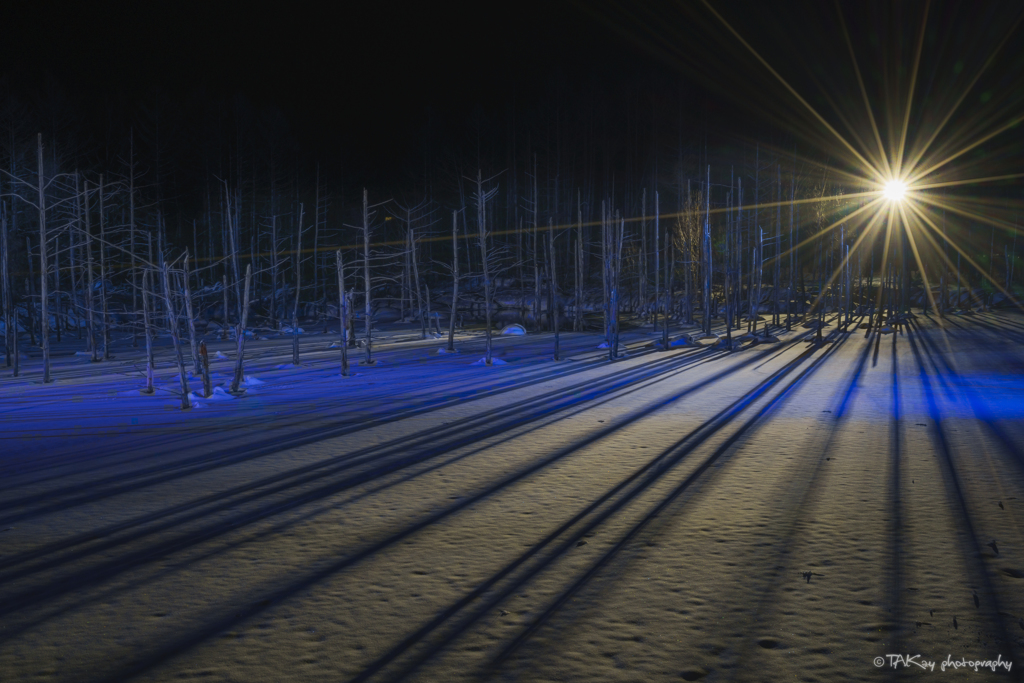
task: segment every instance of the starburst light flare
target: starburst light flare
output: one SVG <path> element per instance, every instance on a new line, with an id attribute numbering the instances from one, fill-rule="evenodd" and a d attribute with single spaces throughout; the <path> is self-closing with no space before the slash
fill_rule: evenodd
<path id="1" fill-rule="evenodd" d="M 907 188 L 905 182 L 898 180 L 892 180 L 887 182 L 883 191 L 885 197 L 891 201 L 899 201 L 903 199 L 906 193 Z"/>

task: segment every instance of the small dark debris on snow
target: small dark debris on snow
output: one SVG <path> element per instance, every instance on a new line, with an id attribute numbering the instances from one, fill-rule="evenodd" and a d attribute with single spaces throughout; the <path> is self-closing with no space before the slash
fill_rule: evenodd
<path id="1" fill-rule="evenodd" d="M 1001 501 L 1000 501 L 997 503 L 1000 508 L 1001 509 L 1005 509 Z"/>
<path id="2" fill-rule="evenodd" d="M 956 617 L 954 615 L 953 620 L 953 625 L 955 629 L 958 629 L 958 625 Z"/>
<path id="3" fill-rule="evenodd" d="M 916 426 L 928 426 L 924 423 L 916 423 Z"/>
<path id="4" fill-rule="evenodd" d="M 587 541 L 585 540 L 581 540 L 576 543 L 576 547 L 581 547 L 587 545 Z"/>
<path id="5" fill-rule="evenodd" d="M 995 540 L 993 539 L 987 546 L 992 548 L 996 555 L 998 556 L 999 552 L 997 544 Z"/>
<path id="6" fill-rule="evenodd" d="M 508 615 L 509 613 L 508 611 L 503 609 L 503 610 L 500 611 L 500 615 L 499 616 L 503 617 Z"/>
<path id="7" fill-rule="evenodd" d="M 974 605 L 975 603 L 976 608 L 980 608 L 980 601 L 975 591 L 973 594 Z"/>

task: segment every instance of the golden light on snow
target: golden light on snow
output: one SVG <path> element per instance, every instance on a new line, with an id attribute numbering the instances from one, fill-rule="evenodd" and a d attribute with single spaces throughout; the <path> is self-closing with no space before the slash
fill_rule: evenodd
<path id="1" fill-rule="evenodd" d="M 906 192 L 907 188 L 906 184 L 902 181 L 898 180 L 892 180 L 887 182 L 884 188 L 883 193 L 886 198 L 891 201 L 898 201 L 902 200 Z"/>

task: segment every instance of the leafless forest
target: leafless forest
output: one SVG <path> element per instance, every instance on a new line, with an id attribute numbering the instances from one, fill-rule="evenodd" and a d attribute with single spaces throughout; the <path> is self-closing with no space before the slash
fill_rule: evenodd
<path id="1" fill-rule="evenodd" d="M 176 128 L 158 105 L 103 142 L 76 137 L 75 127 L 11 96 L 4 99 L 0 186 L 2 190 L 2 275 L 5 370 L 17 377 L 22 353 L 41 352 L 44 382 L 50 381 L 49 359 L 55 347 L 87 353 L 93 362 L 104 363 L 119 344 L 139 348 L 171 343 L 184 387 L 186 372 L 203 373 L 204 338 L 236 338 L 239 352 L 235 383 L 242 374 L 245 339 L 275 334 L 293 335 L 293 363 L 301 363 L 302 330 L 347 330 L 341 362 L 373 363 L 373 324 L 408 321 L 453 343 L 453 330 L 519 324 L 529 331 L 603 330 L 611 359 L 617 356 L 619 330 L 646 325 L 663 332 L 666 349 L 672 324 L 698 324 L 709 337 L 713 319 L 726 322 L 724 344 L 772 340 L 771 330 L 816 323 L 833 314 L 844 325 L 867 313 L 866 326 L 899 327 L 913 306 L 948 312 L 980 310 L 1004 304 L 1021 279 L 1016 232 L 937 213 L 927 243 L 908 245 L 906 231 L 886 231 L 872 208 L 878 197 L 780 137 L 711 149 L 700 127 L 686 127 L 686 98 L 673 103 L 673 116 L 660 115 L 639 97 L 625 109 L 626 142 L 610 143 L 608 126 L 587 106 L 544 112 L 542 137 L 529 128 L 499 132 L 479 121 L 470 149 L 448 148 L 417 173 L 396 171 L 394 186 L 371 188 L 332 176 L 318 160 L 286 153 L 287 135 L 273 127 L 273 117 L 237 103 L 220 111 L 222 130 L 205 129 L 205 141 Z M 966 251 L 943 238 L 953 231 Z"/>

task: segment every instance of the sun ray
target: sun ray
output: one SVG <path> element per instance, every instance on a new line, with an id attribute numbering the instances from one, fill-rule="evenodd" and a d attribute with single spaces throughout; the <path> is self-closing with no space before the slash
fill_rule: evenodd
<path id="1" fill-rule="evenodd" d="M 908 183 L 912 184 L 925 177 L 945 165 L 983 144 L 989 140 L 1016 126 L 1024 120 L 1024 115 L 1021 115 L 993 131 L 929 167 L 925 171 L 920 171 L 915 173 L 907 179 Z"/>
<path id="2" fill-rule="evenodd" d="M 895 211 L 893 206 L 890 202 L 888 209 L 888 219 L 886 229 L 886 234 L 880 271 L 883 281 L 888 261 L 892 235 Z M 881 312 L 881 306 L 884 289 L 881 285 L 880 280 L 876 301 L 869 324 L 868 333 L 875 329 L 880 322 Z M 874 275 L 872 272 L 872 285 Z"/>
<path id="3" fill-rule="evenodd" d="M 956 250 L 966 261 L 986 279 L 1002 292 L 1007 298 L 1024 312 L 1024 307 L 1014 298 L 1012 294 L 981 268 L 970 255 L 945 234 L 927 217 L 925 213 L 913 205 L 909 205 L 912 210 L 934 231 Z M 943 257 L 952 268 L 952 262 L 942 253 Z M 941 253 L 941 251 L 936 243 L 937 250 Z"/>
<path id="4" fill-rule="evenodd" d="M 900 206 L 900 212 L 904 222 L 904 226 L 913 255 L 921 273 L 923 286 L 931 308 L 936 312 L 939 327 L 943 342 L 948 354 L 953 355 L 952 348 L 946 328 L 944 316 L 940 308 L 936 306 L 935 300 L 931 290 L 931 286 L 928 280 L 926 268 L 920 255 L 910 222 L 903 206 Z M 945 307 L 945 299 L 942 306 Z"/>
<path id="5" fill-rule="evenodd" d="M 790 248 L 767 261 L 765 265 L 772 265 L 776 259 L 780 259 L 788 255 L 793 251 L 815 240 L 819 239 L 845 222 L 851 220 L 859 214 L 884 201 L 882 197 L 876 197 L 875 199 L 856 210 L 850 214 L 833 223 L 810 237 L 806 238 Z"/>
<path id="6" fill-rule="evenodd" d="M 929 183 L 927 184 L 915 184 L 913 190 L 922 190 L 975 184 L 979 184 L 1019 178 L 1024 177 L 1024 173 L 1015 173 L 1002 175 L 954 181 Z"/>
<path id="7" fill-rule="evenodd" d="M 841 144 L 849 150 L 865 169 L 873 169 L 872 165 L 830 124 L 748 43 L 710 4 L 707 0 L 701 0 L 702 3 L 726 28 L 798 101 L 830 132 L 834 135 Z"/>
<path id="8" fill-rule="evenodd" d="M 1024 234 L 1024 230 L 1014 225 L 979 214 L 957 206 L 953 203 L 925 195 L 915 197 L 923 203 L 947 210 L 967 218 L 981 222 L 991 226 L 1020 234 Z"/>
<path id="9" fill-rule="evenodd" d="M 908 168 L 915 168 L 920 160 L 934 142 L 984 73 L 993 62 L 1005 44 L 1014 33 L 1024 16 L 1022 12 L 1013 23 L 1000 42 L 993 50 L 989 57 L 975 75 L 971 81 L 964 89 L 962 93 L 938 125 L 934 127 L 930 136 L 916 151 L 911 157 L 908 163 Z"/>
<path id="10" fill-rule="evenodd" d="M 874 214 L 868 224 L 862 231 L 853 245 L 838 267 L 833 272 L 826 284 L 812 303 L 810 308 L 804 319 L 805 321 L 811 310 L 813 311 L 824 294 L 825 290 L 829 288 L 840 274 L 848 261 L 856 252 L 859 246 L 868 235 L 874 235 L 875 229 L 875 223 L 880 221 L 880 217 L 884 214 L 880 211 Z"/>
<path id="11" fill-rule="evenodd" d="M 919 252 L 916 242 L 913 235 L 913 231 L 904 206 L 900 205 L 899 210 L 912 252 L 920 270 L 925 293 L 933 310 L 939 310 L 935 305 L 934 297 L 932 296 L 930 284 L 927 277 L 927 273 Z M 940 328 L 942 326 L 940 321 Z"/>
<path id="12" fill-rule="evenodd" d="M 849 52 L 871 126 L 878 148 L 878 155 L 886 176 L 892 177 L 892 170 L 887 157 L 882 139 L 873 113 L 859 66 L 842 11 L 839 1 L 835 0 L 835 5 L 843 33 Z"/>
<path id="13" fill-rule="evenodd" d="M 916 89 L 916 85 L 923 46 L 930 6 L 930 0 L 925 2 L 925 7 L 918 38 L 917 46 L 911 74 L 911 80 L 905 108 L 904 117 L 900 140 L 897 152 L 897 157 L 895 165 L 895 178 L 901 179 L 903 169 L 902 165 L 911 112 L 914 93 Z"/>

